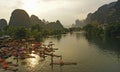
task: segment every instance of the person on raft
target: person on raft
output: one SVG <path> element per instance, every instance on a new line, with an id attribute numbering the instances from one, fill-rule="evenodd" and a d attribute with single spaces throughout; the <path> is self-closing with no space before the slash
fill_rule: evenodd
<path id="1" fill-rule="evenodd" d="M 61 58 L 59 62 L 61 66 L 62 65 L 64 64 L 64 63 L 62 59 Z"/>

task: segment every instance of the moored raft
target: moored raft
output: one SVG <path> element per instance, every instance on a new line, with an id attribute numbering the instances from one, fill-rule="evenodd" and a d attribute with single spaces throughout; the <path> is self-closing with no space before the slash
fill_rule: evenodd
<path id="1" fill-rule="evenodd" d="M 77 65 L 77 63 L 73 62 L 67 62 L 59 63 L 55 62 L 57 63 L 50 63 L 50 65 Z"/>
<path id="2" fill-rule="evenodd" d="M 7 68 L 4 70 L 16 71 L 18 71 L 18 68 Z M 4 69 L 4 68 L 3 67 L 3 69 Z"/>
<path id="3" fill-rule="evenodd" d="M 46 55 L 56 57 L 61 57 L 61 55 L 50 54 L 46 53 L 44 54 Z"/>

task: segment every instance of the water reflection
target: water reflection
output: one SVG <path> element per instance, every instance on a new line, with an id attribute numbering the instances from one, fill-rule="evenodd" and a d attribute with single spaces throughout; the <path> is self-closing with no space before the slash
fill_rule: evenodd
<path id="1" fill-rule="evenodd" d="M 75 33 L 63 35 L 59 37 L 55 37 L 47 38 L 45 42 L 48 42 L 53 41 L 55 43 L 55 47 L 57 47 L 60 49 L 53 54 L 62 55 L 63 57 L 63 61 L 66 62 L 77 62 L 77 65 L 75 66 L 68 65 L 66 66 L 62 66 L 62 67 L 58 65 L 58 66 L 55 65 L 52 67 L 49 66 L 51 57 L 46 57 L 45 61 L 36 54 L 31 54 L 31 56 L 35 56 L 35 58 L 27 58 L 24 60 L 20 60 L 18 61 L 19 65 L 19 71 L 17 72 L 119 72 L 120 70 L 120 60 L 119 62 L 120 56 L 120 40 L 116 39 L 105 38 L 101 38 L 92 36 L 87 36 L 83 33 L 80 32 L 76 33 Z M 59 62 L 59 60 L 58 58 L 54 58 L 54 62 Z M 2 68 L 0 71 L 1 72 L 3 72 Z M 12 61 L 13 61 L 13 57 L 11 60 Z M 14 60 L 15 63 L 17 61 L 15 60 Z M 34 51 L 31 53 L 35 53 Z M 24 63 L 24 65 L 21 64 Z"/>
<path id="2" fill-rule="evenodd" d="M 86 34 L 82 31 L 74 33 L 76 34 L 76 38 L 79 40 L 80 39 L 85 39 L 83 38 L 85 35 Z"/>
<path id="3" fill-rule="evenodd" d="M 56 38 L 59 42 L 61 40 L 62 36 L 60 35 L 53 37 Z"/>
<path id="4" fill-rule="evenodd" d="M 50 58 L 46 59 L 44 63 L 39 63 L 38 67 L 40 70 L 34 72 L 118 72 L 120 71 L 119 66 L 120 68 L 120 64 L 118 60 L 117 62 L 117 57 L 119 60 L 120 51 L 119 46 L 120 48 L 119 41 L 119 40 L 112 39 L 106 38 L 96 38 L 92 36 L 85 36 L 85 34 L 80 32 L 77 33 L 73 33 L 60 36 L 57 40 L 57 37 L 54 37 L 48 38 L 44 41 L 47 42 L 53 41 L 55 43 L 55 47 L 57 47 L 60 49 L 54 53 L 56 54 L 64 56 L 63 57 L 64 62 L 77 62 L 78 65 L 76 66 L 65 66 L 61 67 L 57 66 L 54 66 L 54 68 L 49 66 L 50 62 Z M 58 58 L 53 60 L 55 61 L 53 62 L 58 62 Z M 47 59 L 47 63 L 46 61 Z M 40 68 L 41 67 L 43 68 Z"/>
<path id="5" fill-rule="evenodd" d="M 29 66 L 27 67 L 34 68 L 39 64 L 40 57 L 36 54 L 30 54 L 30 55 L 36 57 L 34 58 L 25 59 L 27 60 L 25 61 L 29 63 L 27 65 Z"/>
<path id="6" fill-rule="evenodd" d="M 59 41 L 64 37 L 66 37 L 66 34 L 62 34 L 64 35 L 56 35 L 50 36 L 47 38 L 45 39 L 49 39 L 48 38 L 52 40 L 57 40 L 57 42 L 61 42 Z"/>
<path id="7" fill-rule="evenodd" d="M 85 36 L 89 43 L 89 44 L 93 44 L 98 46 L 98 47 L 101 51 L 106 52 L 113 55 L 117 55 L 118 58 L 120 58 L 120 39 L 112 38 L 106 37 L 108 38 L 103 38 L 91 36 L 86 36 L 88 35 Z"/>

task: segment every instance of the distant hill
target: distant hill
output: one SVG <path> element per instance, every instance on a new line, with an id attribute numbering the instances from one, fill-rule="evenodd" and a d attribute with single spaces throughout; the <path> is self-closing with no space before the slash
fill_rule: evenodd
<path id="1" fill-rule="evenodd" d="M 56 30 L 60 30 L 64 28 L 62 24 L 61 24 L 59 20 L 58 20 L 55 22 L 50 22 L 43 20 L 39 19 L 37 16 L 33 15 L 32 14 L 30 18 L 28 14 L 25 10 L 17 9 L 13 11 L 10 18 L 9 26 L 22 26 L 27 28 L 35 25 L 40 26 L 40 28 L 45 29 L 51 29 Z"/>
<path id="2" fill-rule="evenodd" d="M 105 23 L 109 24 L 113 24 L 120 23 L 120 0 L 116 1 L 118 2 L 113 2 L 109 4 L 106 4 L 104 5 L 99 8 L 98 9 L 98 10 L 93 13 L 89 13 L 86 19 L 86 21 L 88 24 L 96 21 L 97 22 L 100 24 L 105 24 Z"/>
<path id="3" fill-rule="evenodd" d="M 107 18 L 108 25 L 109 24 L 120 24 L 120 0 L 118 0 L 114 6 L 112 7 L 111 8 L 108 14 L 109 14 Z"/>
<path id="4" fill-rule="evenodd" d="M 21 9 L 17 9 L 13 11 L 10 18 L 9 25 L 12 26 L 20 26 L 27 27 L 27 29 L 30 25 L 30 20 L 29 16 L 26 11 L 25 11 Z"/>
<path id="5" fill-rule="evenodd" d="M 55 21 L 57 22 L 51 22 L 45 25 L 46 30 L 47 29 L 58 30 L 62 30 L 64 28 L 62 24 L 61 24 L 59 20 Z"/>
<path id="6" fill-rule="evenodd" d="M 30 19 L 31 23 L 31 25 L 38 25 L 42 28 L 48 30 L 62 30 L 64 28 L 62 24 L 61 24 L 59 20 L 58 20 L 55 22 L 50 22 L 43 20 L 45 19 L 42 20 L 37 17 L 38 16 L 32 15 Z"/>
<path id="7" fill-rule="evenodd" d="M 81 28 L 86 25 L 84 20 L 80 20 L 78 18 L 75 22 L 75 24 L 72 24 L 72 27 L 77 27 L 75 28 L 80 27 L 81 27 Z"/>
<path id="8" fill-rule="evenodd" d="M 3 29 L 6 25 L 7 27 L 7 21 L 4 19 L 0 19 L 0 29 Z"/>
<path id="9" fill-rule="evenodd" d="M 37 16 L 33 15 L 31 15 L 30 20 L 31 25 L 39 24 L 41 27 L 44 27 L 45 24 L 43 24 L 45 23 L 41 21 Z"/>

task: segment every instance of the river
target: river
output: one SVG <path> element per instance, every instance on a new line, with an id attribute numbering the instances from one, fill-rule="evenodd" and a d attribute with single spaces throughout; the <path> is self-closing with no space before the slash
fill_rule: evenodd
<path id="1" fill-rule="evenodd" d="M 61 54 L 63 57 L 63 61 L 73 62 L 77 62 L 77 65 L 76 66 L 72 65 L 74 66 L 67 66 L 69 65 L 60 67 L 58 66 L 54 66 L 53 71 L 56 72 L 120 72 L 120 40 L 116 39 L 108 39 L 110 38 L 103 39 L 91 37 L 86 37 L 84 33 L 82 32 L 75 32 L 75 33 L 63 35 L 59 37 L 55 38 L 50 38 L 46 39 L 45 43 L 46 42 L 52 41 L 56 44 L 54 45 L 60 49 L 55 53 L 57 54 Z"/>
<path id="2" fill-rule="evenodd" d="M 50 66 L 50 57 L 47 57 L 45 61 L 41 62 L 39 56 L 37 56 L 37 54 L 35 59 L 29 59 L 24 61 L 28 62 L 28 65 L 21 65 L 19 66 L 19 70 L 16 72 L 120 72 L 120 40 L 118 39 L 114 39 L 104 38 L 104 39 L 87 36 L 82 32 L 75 32 L 73 33 L 66 34 L 59 36 L 55 37 L 51 37 L 44 39 L 44 43 L 47 43 L 51 41 L 56 45 L 53 46 L 60 49 L 53 54 L 62 55 L 63 59 L 63 62 L 75 62 L 78 64 L 76 65 L 67 65 L 61 66 L 57 65 L 53 65 L 53 67 Z M 59 58 L 54 58 L 54 62 L 59 62 Z M 18 61 L 21 62 L 23 61 Z M 8 72 L 10 72 L 9 70 Z"/>

